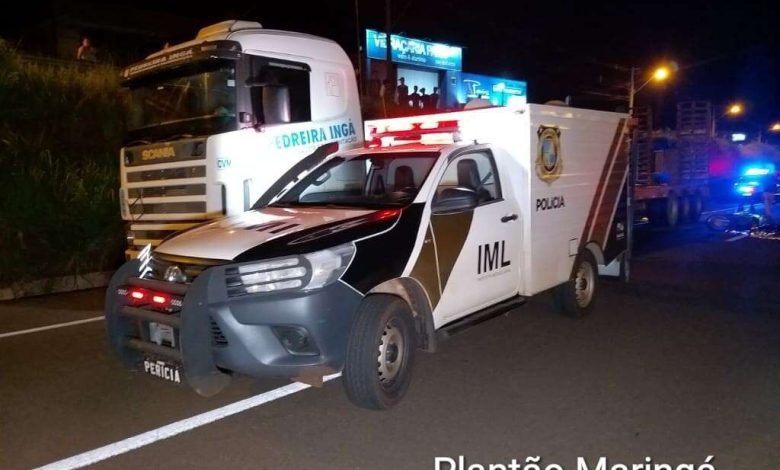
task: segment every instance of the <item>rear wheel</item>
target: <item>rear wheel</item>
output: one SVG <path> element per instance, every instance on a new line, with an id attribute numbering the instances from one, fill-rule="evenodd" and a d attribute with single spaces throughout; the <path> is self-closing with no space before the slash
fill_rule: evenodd
<path id="1" fill-rule="evenodd" d="M 683 195 L 678 198 L 678 209 L 679 213 L 678 218 L 680 222 L 685 223 L 691 222 L 690 221 L 692 213 L 691 208 L 691 201 L 689 195 Z"/>
<path id="2" fill-rule="evenodd" d="M 554 296 L 557 309 L 565 315 L 575 317 L 582 317 L 590 313 L 593 309 L 598 283 L 598 265 L 592 253 L 586 249 L 581 252 L 577 257 L 570 280 L 556 287 L 554 292 Z"/>
<path id="3" fill-rule="evenodd" d="M 689 213 L 689 222 L 694 223 L 698 222 L 701 217 L 703 210 L 703 198 L 700 192 L 696 192 L 696 193 L 690 196 L 689 197 L 690 212 Z"/>
<path id="4" fill-rule="evenodd" d="M 378 294 L 367 297 L 363 302 L 356 318 L 348 341 L 343 380 L 346 393 L 351 402 L 359 407 L 376 410 L 387 409 L 397 404 L 404 396 L 411 381 L 411 369 L 416 348 L 416 333 L 411 311 L 405 301 L 393 295 Z"/>
<path id="5" fill-rule="evenodd" d="M 670 228 L 673 228 L 677 226 L 679 222 L 680 212 L 680 200 L 675 193 L 669 193 L 666 199 L 663 200 L 663 211 L 662 213 L 664 225 Z"/>

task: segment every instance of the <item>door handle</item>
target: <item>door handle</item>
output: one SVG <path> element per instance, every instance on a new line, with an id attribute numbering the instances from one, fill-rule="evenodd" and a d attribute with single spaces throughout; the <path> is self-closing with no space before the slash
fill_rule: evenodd
<path id="1" fill-rule="evenodd" d="M 505 223 L 519 219 L 517 214 L 509 214 L 511 215 L 506 215 L 501 218 L 501 222 L 504 223 Z"/>

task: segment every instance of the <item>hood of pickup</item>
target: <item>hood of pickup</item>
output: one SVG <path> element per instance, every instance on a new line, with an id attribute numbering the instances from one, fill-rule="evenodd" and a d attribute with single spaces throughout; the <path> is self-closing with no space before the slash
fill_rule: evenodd
<path id="1" fill-rule="evenodd" d="M 295 253 L 303 253 L 334 245 L 349 239 L 350 233 L 359 228 L 361 233 L 367 228 L 375 226 L 377 221 L 384 221 L 398 215 L 399 211 L 380 211 L 368 209 L 316 208 L 294 208 L 268 207 L 200 225 L 171 237 L 158 246 L 156 252 L 172 255 L 199 258 L 244 261 Z"/>

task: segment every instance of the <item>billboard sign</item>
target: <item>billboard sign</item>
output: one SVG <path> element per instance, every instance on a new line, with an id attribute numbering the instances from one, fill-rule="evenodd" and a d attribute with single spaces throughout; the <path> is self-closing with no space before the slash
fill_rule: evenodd
<path id="1" fill-rule="evenodd" d="M 462 48 L 440 43 L 435 43 L 391 34 L 391 51 L 392 62 L 401 63 L 441 69 L 460 71 L 462 66 Z M 367 56 L 372 59 L 386 60 L 386 33 L 367 29 L 366 34 Z"/>

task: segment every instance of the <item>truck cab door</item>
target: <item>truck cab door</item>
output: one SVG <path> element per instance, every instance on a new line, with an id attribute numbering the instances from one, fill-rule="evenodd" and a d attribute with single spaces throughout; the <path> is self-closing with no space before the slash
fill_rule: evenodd
<path id="1" fill-rule="evenodd" d="M 433 196 L 431 222 L 431 230 L 435 240 L 441 290 L 441 297 L 433 312 L 435 326 L 438 327 L 513 296 L 518 292 L 520 271 L 520 242 L 522 234 L 519 208 L 510 187 L 503 188 L 492 151 L 485 149 L 469 151 L 452 156 Z M 473 191 L 476 195 L 476 206 L 463 210 L 448 211 L 444 202 L 455 191 Z"/>

